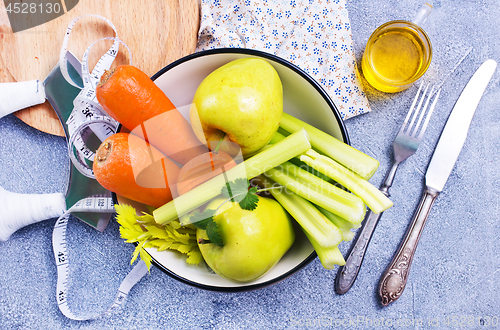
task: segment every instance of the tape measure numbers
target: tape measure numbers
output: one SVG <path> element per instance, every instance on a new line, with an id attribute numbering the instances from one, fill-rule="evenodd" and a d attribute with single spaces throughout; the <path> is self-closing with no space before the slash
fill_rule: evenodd
<path id="1" fill-rule="evenodd" d="M 63 42 L 60 55 L 60 68 L 63 75 L 68 82 L 81 90 L 73 102 L 74 108 L 66 123 L 68 134 L 68 150 L 72 164 L 80 173 L 95 180 L 94 172 L 86 161 L 94 161 L 95 153 L 86 145 L 93 133 L 102 142 L 109 136 L 116 133 L 119 123 L 104 112 L 96 97 L 96 87 L 102 74 L 110 68 L 116 57 L 120 44 L 124 45 L 129 52 L 131 61 L 132 55 L 128 46 L 118 38 L 118 34 L 112 22 L 105 18 L 97 15 L 85 15 L 76 18 L 69 24 Z M 124 279 L 119 288 L 114 301 L 110 307 L 103 312 L 92 316 L 80 316 L 75 314 L 68 305 L 69 271 L 70 261 L 67 245 L 67 225 L 72 212 L 89 212 L 100 213 L 106 216 L 114 212 L 113 200 L 109 197 L 97 196 L 90 196 L 79 201 L 58 218 L 55 224 L 53 234 L 53 249 L 58 275 L 57 282 L 56 299 L 60 310 L 67 317 L 74 320 L 89 320 L 108 315 L 123 305 L 130 290 L 148 271 L 145 263 L 141 260 Z M 85 52 L 82 59 L 82 72 L 83 88 L 75 83 L 69 76 L 66 55 L 68 45 L 72 30 L 77 22 L 84 17 L 92 17 L 104 20 L 115 31 L 115 37 L 103 38 L 92 43 Z M 109 49 L 98 61 L 90 74 L 88 65 L 88 58 L 90 51 L 94 45 L 103 40 L 113 40 L 113 44 Z"/>
<path id="2" fill-rule="evenodd" d="M 113 201 L 110 197 L 92 196 L 79 201 L 61 216 L 57 220 L 54 227 L 52 239 L 53 243 L 53 249 L 57 270 L 56 298 L 59 308 L 64 315 L 70 319 L 82 321 L 96 319 L 111 314 L 124 304 L 131 288 L 148 272 L 147 267 L 143 261 L 138 262 L 122 282 L 119 288 L 116 296 L 111 306 L 103 312 L 90 316 L 78 316 L 71 310 L 68 304 L 69 272 L 69 265 L 70 257 L 68 251 L 67 234 L 67 226 L 72 212 L 79 212 L 114 213 Z"/>
<path id="3" fill-rule="evenodd" d="M 66 123 L 68 129 L 69 141 L 68 145 L 70 157 L 77 170 L 89 178 L 95 178 L 92 170 L 85 160 L 93 161 L 95 155 L 93 151 L 88 148 L 86 144 L 87 140 L 93 132 L 101 142 L 109 136 L 115 133 L 119 125 L 117 121 L 107 115 L 98 102 L 95 89 L 103 73 L 110 68 L 118 53 L 120 44 L 124 45 L 129 53 L 131 65 L 132 53 L 128 46 L 118 38 L 118 34 L 115 26 L 111 21 L 101 16 L 95 15 L 85 15 L 76 18 L 69 23 L 63 42 L 60 54 L 60 66 L 62 74 L 69 83 L 74 86 L 82 89 L 74 101 L 74 108 Z M 94 17 L 105 21 L 114 31 L 116 37 L 108 37 L 100 39 L 92 43 L 86 50 L 82 59 L 82 70 L 83 89 L 70 78 L 68 71 L 68 62 L 66 56 L 67 49 L 72 30 L 78 21 L 85 17 Z M 113 43 L 106 53 L 100 57 L 91 73 L 89 72 L 88 59 L 90 51 L 95 44 L 105 40 L 112 40 Z"/>

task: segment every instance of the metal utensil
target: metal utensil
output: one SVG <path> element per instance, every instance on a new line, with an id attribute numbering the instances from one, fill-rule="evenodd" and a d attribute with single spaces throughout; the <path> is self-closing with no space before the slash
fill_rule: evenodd
<path id="1" fill-rule="evenodd" d="M 471 121 L 480 100 L 497 66 L 496 61 L 488 60 L 483 63 L 470 80 L 462 92 L 451 113 L 444 128 L 430 162 L 425 177 L 425 187 L 418 207 L 413 216 L 411 223 L 399 248 L 393 259 L 381 278 L 379 286 L 379 292 L 383 305 L 386 306 L 400 297 L 405 288 L 414 254 L 431 208 L 435 200 L 443 189 L 446 182 L 457 160 L 466 138 Z"/>
<path id="2" fill-rule="evenodd" d="M 393 150 L 394 157 L 392 165 L 380 189 L 382 193 L 389 197 L 389 189 L 392 185 L 397 169 L 400 163 L 415 153 L 422 139 L 439 96 L 440 90 L 437 93 L 430 107 L 428 107 L 434 91 L 434 86 L 428 94 L 429 85 L 427 85 L 422 93 L 423 84 L 421 84 L 404 121 L 393 143 Z M 374 213 L 369 209 L 365 218 L 364 225 L 346 260 L 346 264 L 339 269 L 336 279 L 335 288 L 337 293 L 342 294 L 346 293 L 352 286 L 358 274 L 362 264 L 366 250 L 382 213 Z"/>

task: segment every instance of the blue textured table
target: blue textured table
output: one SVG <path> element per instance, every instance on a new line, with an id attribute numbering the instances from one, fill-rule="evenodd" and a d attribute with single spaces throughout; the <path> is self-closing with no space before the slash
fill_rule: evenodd
<path id="1" fill-rule="evenodd" d="M 436 83 L 445 75 L 470 45 L 475 49 L 446 83 L 424 140 L 416 154 L 400 166 L 391 194 L 395 206 L 384 214 L 375 232 L 357 281 L 351 290 L 341 297 L 334 292 L 335 271 L 324 270 L 317 259 L 293 276 L 271 287 L 244 293 L 218 293 L 197 289 L 178 282 L 155 268 L 132 290 L 124 310 L 104 320 L 89 322 L 70 321 L 61 314 L 55 300 L 56 268 L 53 259 L 51 240 L 54 218 L 15 232 L 9 241 L 0 243 L 0 329 L 165 329 L 320 328 L 332 325 L 338 328 L 363 329 L 496 328 L 500 317 L 500 205 L 498 197 L 500 193 L 500 117 L 500 69 L 496 72 L 479 105 L 464 148 L 443 192 L 436 201 L 415 256 L 406 290 L 398 301 L 383 308 L 376 293 L 380 276 L 391 259 L 402 237 L 420 197 L 426 167 L 443 126 L 462 89 L 477 67 L 489 57 L 500 62 L 500 5 L 497 0 L 448 1 L 434 1 L 434 10 L 423 26 L 433 42 L 434 57 L 426 78 Z M 75 251 L 70 273 L 75 284 L 69 304 L 77 310 L 90 312 L 104 309 L 111 303 L 120 282 L 130 269 L 129 262 L 133 247 L 120 239 L 116 222 L 112 221 L 103 234 L 73 219 L 68 226 L 71 251 Z M 11 115 L 0 119 L 0 186 L 15 192 L 53 193 L 63 191 L 68 169 L 65 139 L 37 132 Z M 366 86 L 366 91 L 373 109 L 371 113 L 347 120 L 346 124 L 352 145 L 380 160 L 380 169 L 370 181 L 378 187 L 390 165 L 392 141 L 416 91 L 415 87 L 394 95 L 380 93 Z M 353 0 L 348 2 L 355 49 L 358 63 L 368 37 L 377 26 L 391 19 L 410 19 L 422 4 L 416 0 L 383 1 Z M 345 254 L 351 245 L 342 242 L 341 249 Z"/>

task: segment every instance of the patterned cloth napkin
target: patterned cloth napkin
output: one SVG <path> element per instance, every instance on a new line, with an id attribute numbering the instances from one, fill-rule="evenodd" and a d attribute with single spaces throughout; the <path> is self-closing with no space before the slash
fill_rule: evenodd
<path id="1" fill-rule="evenodd" d="M 256 49 L 276 55 L 296 65 L 311 76 L 325 89 L 336 105 L 343 119 L 369 112 L 370 107 L 361 85 L 357 72 L 349 19 L 345 0 L 201 0 L 201 23 L 198 38 L 197 51 L 216 48 L 231 47 Z"/>

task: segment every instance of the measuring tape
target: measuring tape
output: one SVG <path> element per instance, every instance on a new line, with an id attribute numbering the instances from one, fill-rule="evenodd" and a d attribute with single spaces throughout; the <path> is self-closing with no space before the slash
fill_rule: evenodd
<path id="1" fill-rule="evenodd" d="M 69 268 L 69 256 L 66 237 L 67 225 L 72 212 L 114 213 L 113 201 L 110 197 L 92 196 L 80 200 L 62 215 L 58 219 L 55 224 L 52 238 L 54 255 L 57 268 L 57 280 L 56 297 L 59 308 L 64 315 L 70 319 L 82 321 L 96 319 L 111 314 L 124 304 L 127 296 L 130 290 L 141 278 L 147 274 L 148 270 L 144 262 L 141 259 L 132 270 L 125 278 L 119 287 L 118 292 L 111 306 L 103 312 L 90 316 L 78 316 L 72 312 L 68 304 Z"/>
<path id="2" fill-rule="evenodd" d="M 87 140 L 93 132 L 102 142 L 112 134 L 116 133 L 119 123 L 105 113 L 98 101 L 96 95 L 96 87 L 103 73 L 110 68 L 118 53 L 119 45 L 122 44 L 129 51 L 131 65 L 132 54 L 128 46 L 118 38 L 118 34 L 116 28 L 112 22 L 104 17 L 96 15 L 85 15 L 76 18 L 70 22 L 65 35 L 61 49 L 60 56 L 60 66 L 61 72 L 65 79 L 72 85 L 82 89 L 74 101 L 74 109 L 66 122 L 69 137 L 68 148 L 71 161 L 77 170 L 84 175 L 90 178 L 95 178 L 93 171 L 85 160 L 93 161 L 95 156 L 94 152 L 88 148 L 86 144 Z M 66 54 L 70 36 L 73 29 L 77 22 L 84 17 L 92 17 L 104 20 L 114 31 L 116 37 L 108 37 L 100 39 L 91 44 L 86 50 L 82 59 L 82 72 L 83 88 L 72 80 L 68 72 L 68 62 L 66 58 Z M 90 51 L 95 44 L 104 40 L 112 40 L 113 43 L 109 49 L 98 61 L 91 73 L 89 72 L 88 59 Z"/>
<path id="3" fill-rule="evenodd" d="M 95 180 L 93 171 L 86 161 L 94 161 L 95 153 L 85 145 L 93 133 L 102 141 L 112 134 L 116 133 L 119 123 L 104 112 L 96 97 L 96 87 L 102 74 L 109 69 L 117 56 L 120 43 L 128 49 L 131 59 L 132 55 L 128 46 L 118 38 L 116 29 L 112 22 L 105 18 L 97 15 L 85 15 L 76 18 L 69 23 L 63 42 L 60 55 L 60 65 L 61 73 L 70 84 L 81 89 L 73 103 L 74 109 L 66 122 L 68 134 L 68 149 L 71 161 L 75 168 L 84 175 Z M 147 267 L 143 261 L 139 261 L 121 283 L 114 301 L 110 307 L 103 312 L 90 316 L 80 316 L 75 314 L 68 305 L 69 270 L 69 257 L 66 238 L 67 225 L 72 212 L 90 212 L 108 215 L 115 212 L 112 198 L 100 196 L 90 196 L 79 201 L 58 218 L 55 224 L 52 238 L 54 255 L 57 268 L 57 282 L 56 299 L 60 310 L 67 317 L 74 320 L 92 320 L 110 314 L 123 305 L 130 290 L 148 271 Z M 84 53 L 82 60 L 82 74 L 83 86 L 80 86 L 69 77 L 66 55 L 69 39 L 76 22 L 85 17 L 92 17 L 104 20 L 115 31 L 115 37 L 109 37 L 100 39 L 91 44 Z M 98 42 L 103 40 L 113 40 L 113 44 L 105 54 L 98 61 L 90 74 L 88 65 L 88 58 L 91 48 Z"/>

